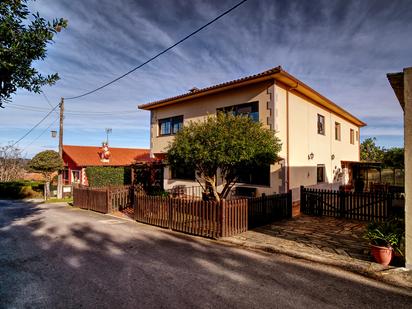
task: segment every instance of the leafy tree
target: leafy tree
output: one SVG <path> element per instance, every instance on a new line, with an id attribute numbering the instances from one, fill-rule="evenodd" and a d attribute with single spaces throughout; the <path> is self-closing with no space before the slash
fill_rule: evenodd
<path id="1" fill-rule="evenodd" d="M 368 138 L 363 141 L 360 146 L 360 157 L 362 161 L 380 162 L 383 160 L 384 150 L 383 148 L 376 145 L 376 138 L 374 137 L 372 138 Z"/>
<path id="2" fill-rule="evenodd" d="M 393 183 L 395 186 L 396 182 L 396 170 L 403 169 L 404 169 L 404 148 L 393 147 L 385 151 L 383 158 L 383 162 L 385 167 L 391 168 L 393 172 Z"/>
<path id="3" fill-rule="evenodd" d="M 186 166 L 195 168 L 199 184 L 205 183 L 204 190 L 209 192 L 211 197 L 218 201 L 222 198 L 226 198 L 238 177 L 237 171 L 244 167 L 269 164 L 274 163 L 281 148 L 279 140 L 272 131 L 264 128 L 260 122 L 255 122 L 248 117 L 221 113 L 216 116 L 209 116 L 202 122 L 191 122 L 184 126 L 176 135 L 174 141 L 170 144 L 167 155 L 168 162 L 172 168 L 180 166 Z M 218 174 L 221 178 L 223 189 L 218 193 Z"/>
<path id="4" fill-rule="evenodd" d="M 63 28 L 67 27 L 67 21 L 61 18 L 51 21 L 47 21 L 36 13 L 31 16 L 27 6 L 28 0 L 2 0 L 0 3 L 0 107 L 3 107 L 3 103 L 10 100 L 11 96 L 20 88 L 33 92 L 39 93 L 42 86 L 54 84 L 59 78 L 57 73 L 45 76 L 41 75 L 31 64 L 35 61 L 46 59 L 46 45 L 52 41 L 55 34 Z"/>
<path id="5" fill-rule="evenodd" d="M 51 150 L 47 150 L 39 153 L 34 156 L 29 163 L 29 167 L 34 171 L 42 173 L 46 180 L 45 193 L 45 200 L 50 196 L 50 184 L 51 178 L 53 173 L 58 171 L 63 168 L 63 161 L 57 152 Z"/>
<path id="6" fill-rule="evenodd" d="M 389 149 L 385 150 L 383 157 L 383 162 L 385 166 L 390 168 L 397 169 L 403 169 L 404 167 L 404 148 L 403 148 L 394 147 Z"/>

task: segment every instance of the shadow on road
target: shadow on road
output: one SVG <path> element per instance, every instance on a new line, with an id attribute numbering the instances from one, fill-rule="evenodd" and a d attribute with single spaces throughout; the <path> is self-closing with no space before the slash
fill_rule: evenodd
<path id="1" fill-rule="evenodd" d="M 182 308 L 189 307 L 263 307 L 347 307 L 372 306 L 401 308 L 411 304 L 412 299 L 406 291 L 375 283 L 343 271 L 281 256 L 263 254 L 220 245 L 213 242 L 120 220 L 94 213 L 61 207 L 44 206 L 19 202 L 14 205 L 0 204 L 0 295 L 1 307 L 66 307 L 131 308 L 164 307 Z"/>

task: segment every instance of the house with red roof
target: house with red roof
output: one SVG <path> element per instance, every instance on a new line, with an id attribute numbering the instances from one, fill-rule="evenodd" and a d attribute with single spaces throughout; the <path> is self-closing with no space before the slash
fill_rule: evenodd
<path id="1" fill-rule="evenodd" d="M 81 146 L 63 145 L 63 157 L 64 165 L 63 178 L 64 184 L 75 184 L 88 185 L 85 169 L 92 166 L 97 166 L 120 167 L 129 166 L 135 163 L 138 163 L 150 161 L 150 149 L 121 148 L 109 147 L 104 143 L 102 147 L 90 146 Z"/>

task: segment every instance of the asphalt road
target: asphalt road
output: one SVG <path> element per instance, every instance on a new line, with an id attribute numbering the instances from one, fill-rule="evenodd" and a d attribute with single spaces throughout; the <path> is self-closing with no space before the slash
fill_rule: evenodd
<path id="1" fill-rule="evenodd" d="M 95 213 L 59 205 L 38 205 L 19 202 L 0 201 L 0 308 L 236 308 L 412 308 L 412 297 L 410 292 L 367 279 L 357 275 L 330 267 L 283 256 L 249 251 L 217 243 Z"/>

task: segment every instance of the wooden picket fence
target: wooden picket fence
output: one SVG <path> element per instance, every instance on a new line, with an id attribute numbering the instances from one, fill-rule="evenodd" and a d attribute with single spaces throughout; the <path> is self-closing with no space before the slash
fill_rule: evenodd
<path id="1" fill-rule="evenodd" d="M 386 192 L 365 192 L 361 193 L 330 190 L 308 189 L 301 186 L 301 197 L 300 204 L 302 213 L 310 215 L 323 216 L 339 217 L 348 219 L 368 221 L 382 221 L 390 217 L 403 211 L 393 207 L 394 201 L 401 197 L 397 194 Z"/>
<path id="2" fill-rule="evenodd" d="M 141 222 L 191 234 L 207 237 L 216 238 L 234 235 L 243 232 L 247 230 L 247 199 L 220 202 L 184 199 L 179 199 L 167 197 L 149 196 L 135 196 L 134 212 L 135 220 Z"/>
<path id="3" fill-rule="evenodd" d="M 91 210 L 103 213 L 109 213 L 107 193 L 107 189 L 104 188 L 100 189 L 96 188 L 80 187 L 73 187 L 73 205 L 80 208 L 84 209 Z"/>
<path id="4" fill-rule="evenodd" d="M 274 221 L 291 218 L 292 216 L 292 192 L 291 191 L 281 194 L 267 195 L 263 195 L 260 197 L 248 199 L 248 227 L 252 228 L 268 224 Z"/>
<path id="5" fill-rule="evenodd" d="M 112 213 L 123 209 L 127 207 L 131 207 L 133 203 L 133 187 L 129 186 L 121 186 L 117 187 L 106 187 L 102 188 L 84 187 L 73 187 L 73 205 L 80 208 L 84 209 L 91 210 L 103 213 Z"/>
<path id="6" fill-rule="evenodd" d="M 244 232 L 249 228 L 258 226 L 268 224 L 276 220 L 291 218 L 292 212 L 291 192 L 288 193 L 268 196 L 264 196 L 259 198 L 224 200 L 220 202 L 189 199 L 181 199 L 177 198 L 139 195 L 134 197 L 134 217 L 137 221 L 191 234 L 207 237 L 215 238 L 231 236 Z"/>
<path id="7" fill-rule="evenodd" d="M 290 218 L 292 208 L 291 193 L 264 196 L 257 198 L 248 198 L 225 200 L 219 202 L 211 201 L 204 201 L 200 199 L 182 198 L 143 195 L 136 192 L 132 186 L 97 188 L 81 187 L 73 189 L 74 206 L 103 213 L 112 213 L 133 206 L 134 210 L 134 219 L 140 222 L 195 235 L 212 238 L 232 236 L 246 231 L 250 228 L 270 223 L 275 220 Z"/>

